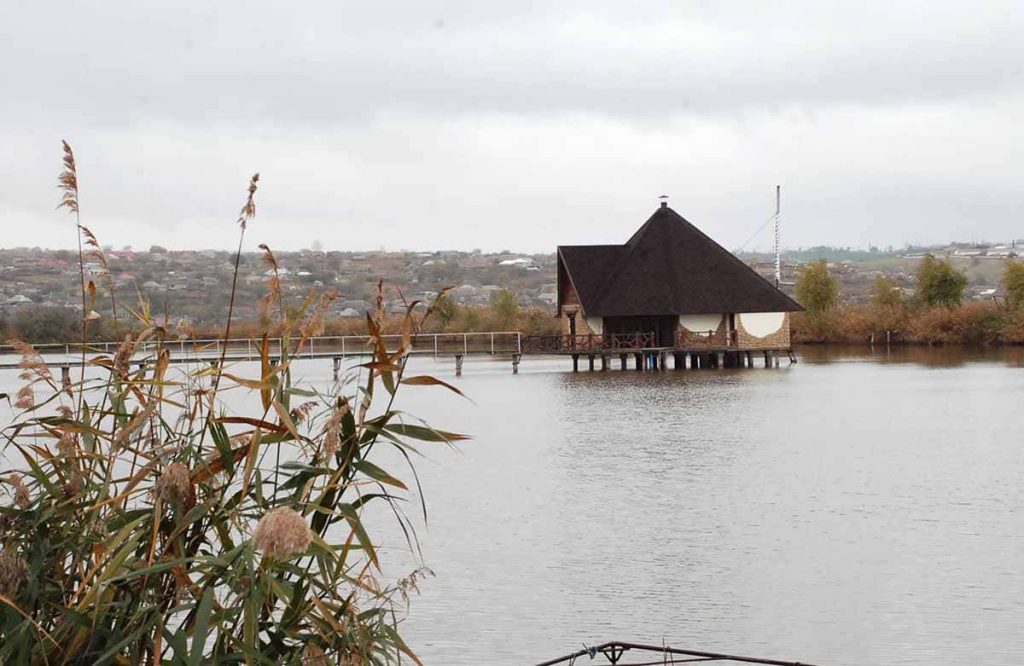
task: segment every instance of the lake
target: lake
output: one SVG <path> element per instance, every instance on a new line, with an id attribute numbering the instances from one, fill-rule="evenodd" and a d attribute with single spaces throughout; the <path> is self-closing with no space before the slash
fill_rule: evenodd
<path id="1" fill-rule="evenodd" d="M 436 423 L 476 434 L 458 453 L 437 452 L 420 469 L 431 516 L 421 534 L 425 559 L 437 574 L 414 602 L 406 633 L 428 664 L 532 663 L 610 639 L 827 664 L 1020 664 L 1024 662 L 1024 453 L 1019 443 L 1024 426 L 1024 355 L 1018 350 L 984 353 L 920 349 L 880 351 L 804 348 L 798 365 L 772 370 L 568 373 L 569 361 L 526 360 L 518 377 L 504 363 L 470 362 L 458 384 L 477 404 L 449 399 L 432 390 L 406 393 L 405 408 Z M 437 366 L 438 374 L 453 374 L 448 362 Z"/>
<path id="2" fill-rule="evenodd" d="M 430 519 L 419 531 L 425 563 L 436 573 L 414 598 L 403 634 L 426 664 L 530 664 L 613 639 L 825 664 L 857 665 L 1024 664 L 1024 453 L 1019 443 L 1024 424 L 1024 351 L 803 349 L 797 365 L 775 369 L 571 373 L 569 359 L 525 359 L 516 377 L 507 361 L 467 359 L 463 377 L 455 379 L 453 361 L 414 360 L 416 368 L 456 383 L 474 402 L 435 389 L 409 387 L 397 406 L 442 427 L 475 435 L 456 450 L 429 444 L 419 467 Z M 374 524 L 387 543 L 385 578 L 399 578 L 414 565 L 384 516 Z M 300 363 L 307 378 L 326 383 L 330 361 Z"/>

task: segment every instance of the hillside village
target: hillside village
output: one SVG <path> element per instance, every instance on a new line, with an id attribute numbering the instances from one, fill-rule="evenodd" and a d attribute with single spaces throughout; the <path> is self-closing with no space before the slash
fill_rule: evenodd
<path id="1" fill-rule="evenodd" d="M 391 308 L 401 309 L 401 298 L 431 300 L 442 288 L 451 287 L 450 298 L 459 305 L 478 306 L 488 305 L 497 292 L 508 288 L 522 306 L 552 310 L 557 300 L 555 254 L 531 254 L 442 251 L 434 252 L 353 252 L 305 250 L 277 255 L 281 284 L 286 293 L 303 294 L 312 289 L 337 291 L 333 316 L 360 317 L 371 307 L 378 278 L 386 278 Z M 86 277 L 115 290 L 117 301 L 132 308 L 142 295 L 150 303 L 153 312 L 174 321 L 183 319 L 198 325 L 216 325 L 227 309 L 234 256 L 225 250 L 177 251 L 154 246 L 145 251 L 106 248 L 107 271 L 95 258 L 86 263 Z M 997 295 L 1004 260 L 1018 256 L 1017 243 L 976 245 L 964 244 L 893 251 L 822 248 L 786 252 L 782 265 L 782 288 L 790 293 L 801 264 L 820 257 L 828 259 L 831 272 L 839 278 L 847 302 L 864 302 L 876 276 L 886 276 L 910 291 L 916 264 L 925 252 L 950 257 L 956 266 L 968 272 L 968 298 L 983 300 Z M 36 306 L 80 306 L 78 256 L 71 251 L 20 248 L 0 250 L 0 314 Z M 257 317 L 257 304 L 273 272 L 258 253 L 243 254 L 238 287 L 238 313 L 241 318 Z M 739 255 L 759 273 L 773 280 L 775 263 L 769 255 L 748 253 Z"/>
<path id="2" fill-rule="evenodd" d="M 448 297 L 462 305 L 486 305 L 502 288 L 512 290 L 522 306 L 552 307 L 555 302 L 554 255 L 468 252 L 347 252 L 307 250 L 276 255 L 282 289 L 299 297 L 312 289 L 337 292 L 333 316 L 360 317 L 372 306 L 378 279 L 385 277 L 392 308 L 401 309 L 401 298 L 430 300 L 444 287 L 452 287 Z M 218 324 L 228 303 L 233 269 L 233 255 L 225 251 L 170 251 L 154 246 L 147 251 L 106 249 L 106 270 L 99 260 L 86 261 L 86 278 L 114 289 L 117 301 L 131 307 L 145 297 L 155 314 L 166 313 L 171 321 L 183 318 L 197 325 Z M 0 309 L 7 312 L 31 306 L 81 306 L 77 255 L 71 252 L 20 248 L 0 251 Z M 241 260 L 236 305 L 239 318 L 256 317 L 259 300 L 273 271 L 259 253 L 245 253 Z"/>

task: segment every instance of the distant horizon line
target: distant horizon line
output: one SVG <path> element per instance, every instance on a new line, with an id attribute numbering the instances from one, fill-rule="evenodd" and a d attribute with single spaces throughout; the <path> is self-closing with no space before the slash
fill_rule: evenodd
<path id="1" fill-rule="evenodd" d="M 270 246 L 274 254 L 321 253 L 366 254 L 418 254 L 431 255 L 447 253 L 493 255 L 552 255 L 556 252 L 555 248 L 541 251 L 519 250 L 504 248 L 497 250 L 479 248 L 467 249 L 444 248 L 434 249 L 414 249 L 404 248 L 392 249 L 384 247 L 351 249 L 313 248 L 309 247 L 297 249 L 280 249 Z M 956 246 L 963 247 L 989 247 L 1001 245 L 1024 247 L 1024 239 L 1014 239 L 1007 241 L 976 241 L 956 240 L 938 243 L 905 243 L 901 245 L 869 246 L 832 245 L 824 244 L 783 247 L 781 253 L 803 252 L 820 249 L 838 251 L 873 253 L 896 253 L 904 251 L 940 248 Z M 147 248 L 103 246 L 103 251 L 110 253 L 116 252 L 149 253 L 153 247 L 158 247 L 167 252 L 182 253 L 188 252 L 199 253 L 210 252 L 234 254 L 237 249 L 206 247 L 202 248 L 174 247 L 155 244 Z M 77 254 L 77 247 L 51 247 L 18 245 L 10 247 L 0 247 L 0 252 L 19 251 L 69 252 Z M 744 248 L 728 248 L 734 254 L 774 254 L 774 249 Z M 243 250 L 242 254 L 262 254 L 259 248 Z"/>

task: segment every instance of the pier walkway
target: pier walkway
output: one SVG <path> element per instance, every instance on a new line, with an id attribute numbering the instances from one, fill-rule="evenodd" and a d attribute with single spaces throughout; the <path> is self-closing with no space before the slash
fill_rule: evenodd
<path id="1" fill-rule="evenodd" d="M 765 367 L 778 367 L 780 354 L 792 357 L 788 349 L 738 349 L 730 340 L 707 336 L 676 340 L 673 346 L 658 345 L 654 332 L 624 335 L 546 336 L 525 336 L 515 331 L 496 332 L 422 333 L 414 338 L 410 355 L 454 358 L 456 375 L 460 376 L 465 356 L 510 357 L 515 374 L 524 355 L 571 356 L 574 371 L 578 371 L 580 357 L 586 357 L 590 370 L 596 370 L 595 363 L 600 360 L 600 370 L 607 370 L 617 356 L 624 371 L 628 360 L 632 356 L 637 370 L 668 369 L 668 359 L 672 358 L 676 369 L 693 368 L 753 367 L 755 356 L 763 355 Z M 169 351 L 171 364 L 216 363 L 223 357 L 225 362 L 251 362 L 260 360 L 260 340 L 238 338 L 228 340 L 218 339 L 165 341 L 162 346 Z M 308 339 L 300 350 L 291 349 L 288 356 L 299 359 L 333 359 L 336 375 L 344 359 L 372 356 L 371 336 L 322 336 Z M 88 364 L 90 356 L 115 354 L 121 342 L 90 342 L 84 347 L 80 344 L 41 344 L 34 347 L 49 366 L 67 369 L 83 365 L 83 352 Z M 21 359 L 16 349 L 8 345 L 0 345 L 0 370 L 18 368 Z M 145 365 L 148 356 L 156 353 L 158 342 L 147 340 L 136 345 L 132 359 L 134 365 Z M 401 346 L 402 335 L 382 335 L 386 348 L 392 353 Z M 281 356 L 282 339 L 273 337 L 270 341 L 271 354 L 275 359 Z"/>
<path id="2" fill-rule="evenodd" d="M 468 333 L 450 333 L 420 334 L 415 337 L 410 355 L 455 357 L 457 373 L 461 373 L 462 359 L 467 355 L 511 356 L 516 372 L 522 353 L 522 335 L 518 332 L 472 332 Z M 246 362 L 260 360 L 260 340 L 239 338 L 226 340 L 221 339 L 165 341 L 161 344 L 169 351 L 171 363 L 217 363 L 223 357 L 226 362 Z M 294 351 L 295 340 L 289 355 L 293 358 L 306 359 L 333 359 L 336 370 L 343 359 L 371 356 L 370 336 L 321 336 L 308 339 L 301 349 Z M 82 365 L 83 349 L 82 344 L 41 344 L 34 347 L 50 367 L 68 368 Z M 121 342 L 89 342 L 84 348 L 87 364 L 88 357 L 100 354 L 114 355 Z M 0 369 L 19 368 L 20 357 L 16 349 L 8 345 L 0 345 Z M 143 363 L 147 354 L 154 354 L 158 348 L 158 342 L 149 340 L 136 344 L 132 364 Z M 384 335 L 383 339 L 387 349 L 393 352 L 398 350 L 402 341 L 402 335 Z M 282 339 L 273 337 L 270 341 L 271 355 L 276 358 L 281 356 Z"/>

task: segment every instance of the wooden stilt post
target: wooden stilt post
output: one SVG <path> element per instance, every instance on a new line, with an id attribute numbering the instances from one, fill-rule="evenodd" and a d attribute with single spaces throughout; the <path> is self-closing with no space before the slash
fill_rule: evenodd
<path id="1" fill-rule="evenodd" d="M 589 371 L 592 372 L 595 370 L 595 355 L 593 354 L 589 354 L 588 359 Z"/>
<path id="2" fill-rule="evenodd" d="M 455 354 L 455 362 L 456 376 L 462 376 L 462 371 L 464 356 L 463 354 Z"/>
<path id="3" fill-rule="evenodd" d="M 644 371 L 644 359 L 642 353 L 635 353 L 635 369 L 638 371 Z"/>
<path id="4" fill-rule="evenodd" d="M 513 374 L 518 374 L 520 361 L 521 361 L 521 354 L 515 352 L 512 356 L 512 364 Z"/>
<path id="5" fill-rule="evenodd" d="M 661 351 L 663 352 L 659 352 L 659 369 L 663 371 L 667 369 L 667 352 Z"/>
<path id="6" fill-rule="evenodd" d="M 626 370 L 627 368 L 627 355 L 625 354 L 620 354 L 620 369 L 622 370 Z"/>
<path id="7" fill-rule="evenodd" d="M 747 350 L 746 355 L 746 359 L 747 367 L 749 368 L 753 368 L 753 352 Z"/>
<path id="8" fill-rule="evenodd" d="M 579 356 L 578 354 L 573 354 L 572 357 L 573 368 L 573 372 L 576 373 L 578 372 Z"/>
<path id="9" fill-rule="evenodd" d="M 718 352 L 716 360 L 717 361 L 716 366 L 719 369 L 725 369 L 725 352 Z"/>
<path id="10" fill-rule="evenodd" d="M 601 360 L 601 371 L 603 372 L 608 370 L 609 359 L 606 354 L 601 354 L 600 358 Z"/>
<path id="11" fill-rule="evenodd" d="M 779 359 L 780 354 L 777 350 L 773 352 L 774 364 L 775 369 L 780 367 L 780 357 Z"/>

